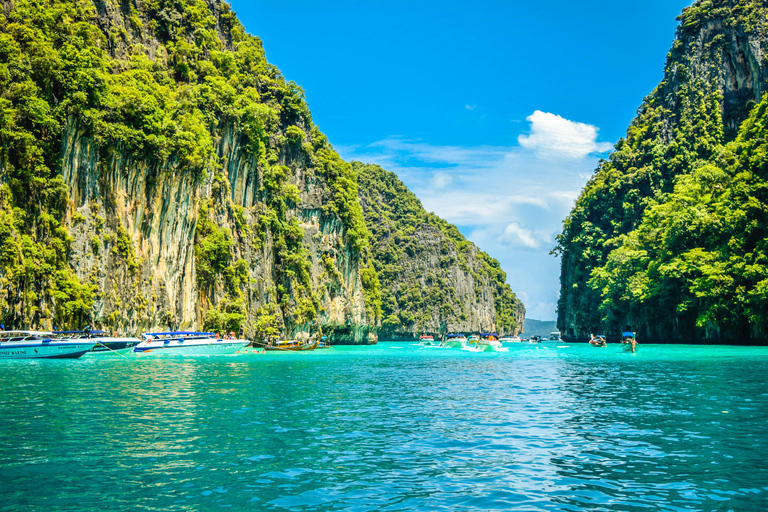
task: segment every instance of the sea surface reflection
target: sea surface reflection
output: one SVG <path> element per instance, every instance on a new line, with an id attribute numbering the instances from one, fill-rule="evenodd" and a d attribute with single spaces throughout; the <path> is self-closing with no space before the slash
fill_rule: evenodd
<path id="1" fill-rule="evenodd" d="M 564 510 L 764 511 L 768 506 L 768 440 L 764 434 L 768 420 L 768 349 L 737 347 L 645 346 L 637 355 L 580 345 L 550 344 L 513 346 L 508 353 L 474 354 L 448 349 L 427 349 L 403 343 L 381 343 L 374 347 L 340 347 L 308 354 L 260 354 L 172 359 L 104 357 L 65 361 L 1 361 L 5 387 L 0 399 L 0 500 L 3 510 L 253 510 Z"/>

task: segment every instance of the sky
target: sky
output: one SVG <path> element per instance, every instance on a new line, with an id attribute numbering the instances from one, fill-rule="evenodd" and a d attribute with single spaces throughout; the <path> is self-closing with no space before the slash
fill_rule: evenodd
<path id="1" fill-rule="evenodd" d="M 293 0 L 289 2 L 231 0 L 232 6 L 248 32 L 262 39 L 268 60 L 304 89 L 313 119 L 344 159 L 377 164 L 394 173 L 417 195 L 426 209 L 457 225 L 464 235 L 501 263 L 513 291 L 525 304 L 527 318 L 555 320 L 561 261 L 550 253 L 567 215 L 601 158 L 605 158 L 625 132 L 643 99 L 662 80 L 664 63 L 679 23 L 674 19 L 691 0 L 571 0 L 515 1 L 453 0 L 321 1 Z"/>

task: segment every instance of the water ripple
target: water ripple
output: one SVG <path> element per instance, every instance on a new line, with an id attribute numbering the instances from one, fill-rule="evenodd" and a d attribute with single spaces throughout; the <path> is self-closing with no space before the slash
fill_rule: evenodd
<path id="1" fill-rule="evenodd" d="M 72 361 L 0 361 L 6 385 L 0 399 L 0 497 L 4 510 L 202 510 L 223 508 L 259 510 L 421 510 L 470 511 L 503 510 L 621 511 L 636 510 L 686 511 L 713 510 L 761 511 L 767 509 L 768 401 L 764 378 L 768 373 L 768 350 L 737 347 L 645 347 L 634 356 L 579 346 L 520 346 L 502 354 L 475 354 L 446 350 L 423 350 L 403 344 L 381 344 L 376 347 L 338 348 L 313 354 L 248 355 L 237 357 L 126 360 L 121 357 Z"/>

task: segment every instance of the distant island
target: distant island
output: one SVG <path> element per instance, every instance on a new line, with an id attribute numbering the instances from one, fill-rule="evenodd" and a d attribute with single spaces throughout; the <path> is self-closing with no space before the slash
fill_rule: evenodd
<path id="1" fill-rule="evenodd" d="M 558 331 L 556 324 L 556 321 L 542 321 L 533 319 L 525 318 L 523 334 L 526 337 L 536 336 L 547 337 L 553 332 Z"/>

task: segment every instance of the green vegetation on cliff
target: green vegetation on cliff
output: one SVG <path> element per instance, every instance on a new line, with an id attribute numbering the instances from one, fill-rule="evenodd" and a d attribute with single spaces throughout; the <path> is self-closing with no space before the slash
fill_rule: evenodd
<path id="1" fill-rule="evenodd" d="M 367 270 L 368 234 L 357 197 L 356 177 L 350 165 L 342 161 L 313 123 L 301 88 L 283 78 L 278 70 L 266 61 L 260 39 L 247 34 L 226 3 L 197 0 L 128 0 L 118 3 L 69 0 L 0 2 L 0 133 L 0 318 L 12 326 L 34 325 L 47 318 L 57 325 L 76 325 L 89 321 L 98 286 L 79 280 L 72 267 L 68 227 L 78 219 L 70 210 L 67 187 L 60 175 L 63 132 L 72 125 L 94 138 L 104 168 L 117 154 L 145 164 L 157 173 L 169 171 L 190 176 L 202 184 L 210 179 L 213 200 L 200 199 L 195 252 L 198 290 L 208 309 L 205 325 L 218 329 L 237 329 L 246 319 L 245 303 L 255 299 L 248 291 L 247 270 L 229 252 L 234 244 L 272 242 L 276 285 L 270 301 L 280 309 L 262 307 L 266 320 L 250 319 L 255 324 L 305 325 L 318 318 L 320 293 L 312 281 L 310 260 L 299 222 L 287 212 L 299 203 L 299 192 L 290 179 L 298 167 L 322 180 L 328 195 L 322 215 L 340 218 L 355 259 Z M 248 226 L 241 207 L 232 203 L 217 142 L 227 130 L 235 131 L 260 173 L 255 224 Z M 131 273 L 141 266 L 123 226 L 106 225 L 105 244 L 116 244 L 122 263 Z M 378 316 L 378 281 L 369 269 L 362 277 L 368 311 L 373 322 Z M 103 250 L 97 236 L 92 243 L 94 253 Z M 236 231 L 226 228 L 230 220 L 239 227 Z"/>
<path id="2" fill-rule="evenodd" d="M 498 329 L 505 332 L 519 332 L 524 314 L 522 306 L 506 282 L 506 275 L 497 262 L 464 238 L 456 227 L 433 214 L 425 211 L 417 197 L 393 174 L 377 166 L 353 162 L 359 185 L 359 192 L 372 242 L 371 254 L 381 283 L 382 335 L 461 330 Z"/>
<path id="3" fill-rule="evenodd" d="M 722 340 L 768 339 L 768 223 L 768 190 L 766 98 L 759 95 L 766 89 L 768 74 L 765 61 L 754 56 L 768 50 L 767 9 L 765 1 L 703 0 L 682 12 L 677 38 L 668 57 L 664 80 L 644 102 L 625 136 L 589 182 L 564 225 L 558 248 L 563 256 L 558 324 L 567 336 L 580 336 L 599 330 L 614 333 L 627 329 L 638 331 L 645 339 Z"/>

